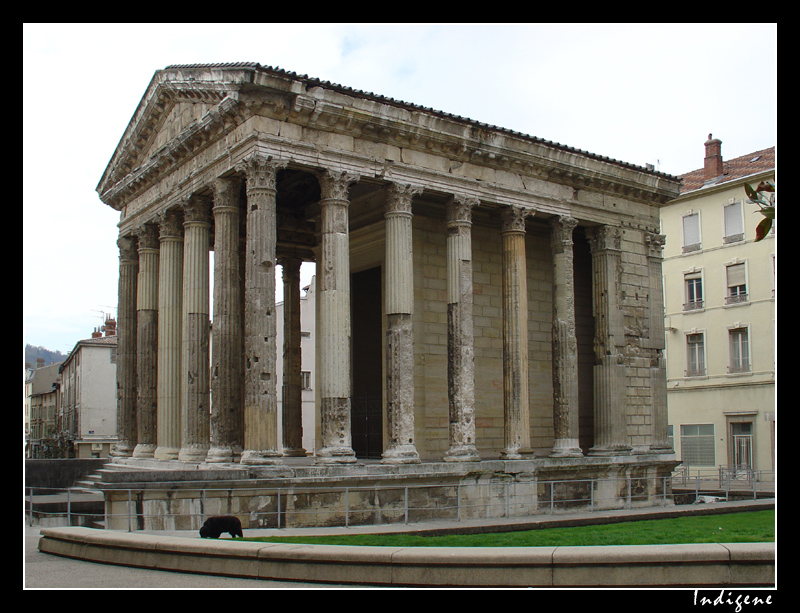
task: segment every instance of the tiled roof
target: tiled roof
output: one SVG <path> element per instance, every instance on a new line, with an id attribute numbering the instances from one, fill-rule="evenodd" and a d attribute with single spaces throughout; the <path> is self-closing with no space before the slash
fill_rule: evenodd
<path id="1" fill-rule="evenodd" d="M 730 160 L 723 160 L 723 174 L 721 179 L 710 184 L 718 185 L 775 168 L 775 146 L 761 150 Z M 704 187 L 704 167 L 679 176 L 681 183 L 681 195 L 691 192 Z"/>
<path id="2" fill-rule="evenodd" d="M 353 96 L 374 100 L 379 102 L 412 110 L 418 110 L 454 120 L 461 121 L 483 128 L 503 133 L 565 151 L 582 155 L 605 162 L 669 178 L 674 176 L 656 171 L 649 167 L 641 166 L 565 145 L 560 143 L 533 136 L 509 129 L 484 123 L 468 118 L 373 93 L 360 90 L 311 77 L 305 74 L 301 75 L 278 67 L 267 66 L 250 62 L 236 62 L 234 63 L 188 64 L 178 64 L 166 66 L 165 70 L 220 69 L 241 69 L 268 72 L 304 82 L 307 89 L 317 86 L 338 91 Z"/>

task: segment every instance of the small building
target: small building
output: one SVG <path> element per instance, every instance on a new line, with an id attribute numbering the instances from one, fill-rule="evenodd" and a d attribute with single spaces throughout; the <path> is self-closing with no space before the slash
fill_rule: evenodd
<path id="1" fill-rule="evenodd" d="M 763 239 L 755 242 L 757 224 L 764 218 L 755 204 L 749 202 L 744 187 L 746 183 L 755 188 L 763 181 L 775 183 L 776 169 L 775 146 L 729 160 L 723 160 L 721 140 L 708 136 L 703 167 L 682 176 L 681 195 L 661 209 L 662 232 L 668 237 L 664 249 L 665 316 L 669 423 L 675 448 L 684 465 L 694 471 L 715 471 L 728 468 L 732 474 L 746 476 L 752 471 L 773 471 L 775 467 L 776 391 L 776 225 Z"/>
<path id="2" fill-rule="evenodd" d="M 104 327 L 105 332 L 95 331 L 91 338 L 79 341 L 58 368 L 60 384 L 56 422 L 60 436 L 65 442 L 68 454 L 62 457 L 87 458 L 108 458 L 112 446 L 116 441 L 116 380 L 117 340 L 114 320 L 107 320 Z"/>
<path id="3" fill-rule="evenodd" d="M 62 363 L 44 365 L 44 360 L 38 362 L 35 368 L 26 369 L 26 457 L 38 459 L 60 457 L 60 448 L 56 416 L 60 381 L 59 370 Z"/>

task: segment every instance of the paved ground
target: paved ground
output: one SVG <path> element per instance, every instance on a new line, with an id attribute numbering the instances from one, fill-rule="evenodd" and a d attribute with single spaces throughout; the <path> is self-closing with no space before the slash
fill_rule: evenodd
<path id="1" fill-rule="evenodd" d="M 24 588 L 86 589 L 90 588 L 205 589 L 284 589 L 315 588 L 319 589 L 350 588 L 355 586 L 269 581 L 208 576 L 108 565 L 69 559 L 38 552 L 39 528 L 24 525 Z M 281 529 L 245 530 L 245 536 L 304 534 L 317 534 L 402 531 L 479 531 L 542 527 L 558 524 L 575 524 L 617 521 L 621 519 L 646 518 L 679 514 L 683 515 L 721 509 L 742 511 L 753 510 L 774 504 L 774 500 L 750 501 L 651 508 L 628 511 L 597 512 L 559 516 L 541 516 L 523 519 L 464 522 L 439 522 L 428 524 L 306 529 Z M 198 538 L 196 531 L 153 531 L 147 533 L 166 534 L 190 538 Z"/>

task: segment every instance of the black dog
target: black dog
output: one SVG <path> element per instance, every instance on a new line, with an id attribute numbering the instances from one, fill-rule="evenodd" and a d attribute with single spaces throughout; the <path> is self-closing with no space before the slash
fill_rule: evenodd
<path id="1" fill-rule="evenodd" d="M 203 538 L 218 538 L 224 532 L 228 532 L 232 538 L 239 537 L 243 537 L 242 529 L 240 520 L 234 516 L 214 516 L 208 518 L 200 530 L 200 536 Z"/>

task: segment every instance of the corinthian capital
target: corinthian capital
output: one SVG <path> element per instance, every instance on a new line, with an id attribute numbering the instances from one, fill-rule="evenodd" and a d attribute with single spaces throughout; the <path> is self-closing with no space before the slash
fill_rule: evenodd
<path id="1" fill-rule="evenodd" d="M 644 234 L 644 240 L 649 249 L 648 256 L 651 257 L 658 258 L 662 257 L 663 248 L 666 241 L 666 236 L 661 234 L 653 233 L 648 232 Z"/>
<path id="2" fill-rule="evenodd" d="M 402 183 L 391 183 L 388 188 L 385 209 L 385 214 L 398 213 L 411 213 L 411 204 L 414 196 L 422 193 L 423 188 L 420 186 Z"/>
<path id="3" fill-rule="evenodd" d="M 472 209 L 478 205 L 479 201 L 477 197 L 462 195 L 458 194 L 451 197 L 446 206 L 447 224 L 471 224 L 471 217 Z"/>
<path id="4" fill-rule="evenodd" d="M 534 216 L 536 210 L 513 206 L 508 206 L 502 211 L 501 218 L 501 232 L 504 233 L 512 232 L 523 233 L 526 231 L 526 218 Z"/>
<path id="5" fill-rule="evenodd" d="M 157 250 L 159 246 L 159 238 L 158 229 L 156 225 L 149 223 L 147 223 L 137 228 L 135 232 L 139 240 L 139 251 L 146 249 L 152 249 Z"/>
<path id="6" fill-rule="evenodd" d="M 184 225 L 192 223 L 210 223 L 210 202 L 208 198 L 193 195 L 182 203 L 184 211 Z"/>
<path id="7" fill-rule="evenodd" d="M 138 262 L 137 244 L 135 240 L 132 236 L 122 236 L 118 238 L 117 243 L 119 250 L 120 263 L 125 262 Z"/>
<path id="8" fill-rule="evenodd" d="M 213 183 L 213 193 L 214 209 L 231 208 L 237 208 L 238 202 L 238 182 L 230 178 L 218 178 Z"/>
<path id="9" fill-rule="evenodd" d="M 275 190 L 276 184 L 277 172 L 288 165 L 288 161 L 275 159 L 271 156 L 267 156 L 257 153 L 253 153 L 236 166 L 236 170 L 245 174 L 247 183 L 247 190 L 264 189 Z"/>
<path id="10" fill-rule="evenodd" d="M 602 251 L 619 251 L 621 248 L 621 237 L 619 228 L 605 225 L 587 229 L 586 235 L 590 245 L 590 250 L 594 253 Z"/>
<path id="11" fill-rule="evenodd" d="M 345 171 L 338 171 L 329 169 L 325 169 L 317 172 L 317 175 L 321 189 L 321 196 L 322 200 L 334 200 L 347 201 L 350 185 L 355 182 L 360 178 L 357 174 Z"/>
<path id="12" fill-rule="evenodd" d="M 551 244 L 553 253 L 561 253 L 570 248 L 573 244 L 573 232 L 578 223 L 574 218 L 563 216 L 558 216 L 551 221 L 552 231 L 552 237 Z"/>

